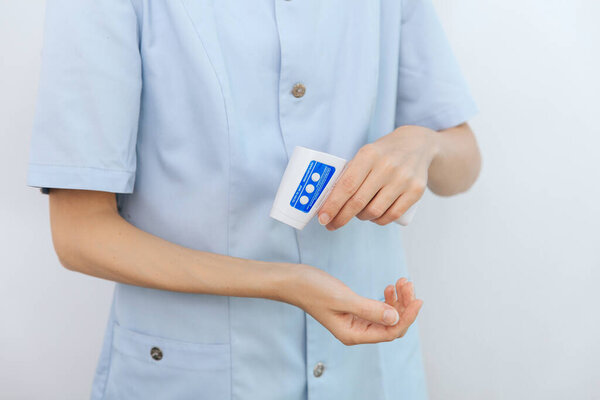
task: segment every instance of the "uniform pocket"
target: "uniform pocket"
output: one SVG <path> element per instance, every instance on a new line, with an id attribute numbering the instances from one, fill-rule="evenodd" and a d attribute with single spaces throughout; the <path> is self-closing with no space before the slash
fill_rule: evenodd
<path id="1" fill-rule="evenodd" d="M 115 323 L 113 327 L 113 338 L 111 351 L 109 372 L 104 399 L 108 400 L 121 399 L 133 400 L 137 399 L 218 400 L 231 400 L 231 373 L 230 344 L 226 343 L 209 344 L 184 342 L 140 333 L 126 329 Z"/>

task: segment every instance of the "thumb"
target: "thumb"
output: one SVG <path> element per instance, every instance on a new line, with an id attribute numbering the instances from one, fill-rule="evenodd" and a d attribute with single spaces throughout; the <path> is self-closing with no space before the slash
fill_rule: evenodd
<path id="1" fill-rule="evenodd" d="M 359 296 L 358 295 L 356 300 L 355 300 L 353 309 L 349 311 L 357 316 L 370 321 L 373 322 L 386 325 L 395 325 L 399 320 L 399 314 L 395 308 L 383 302 L 376 300 Z"/>

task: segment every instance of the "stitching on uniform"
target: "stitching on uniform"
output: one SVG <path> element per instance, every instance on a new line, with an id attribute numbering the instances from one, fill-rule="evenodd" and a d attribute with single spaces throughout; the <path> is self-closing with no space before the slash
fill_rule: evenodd
<path id="1" fill-rule="evenodd" d="M 202 36 L 198 30 L 188 9 L 183 2 L 183 0 L 180 3 L 188 16 L 212 68 L 220 90 L 223 101 L 223 105 L 227 124 L 228 144 L 228 175 L 227 198 L 227 211 L 226 234 L 226 242 L 227 254 L 230 255 L 230 218 L 229 218 L 231 206 L 230 196 L 231 178 L 231 136 L 230 119 L 222 83 L 220 79 L 214 64 L 205 46 Z M 233 377 L 232 355 L 231 334 L 231 296 L 227 296 L 228 312 L 229 339 L 230 345 L 230 396 L 232 395 Z"/>
<path id="2" fill-rule="evenodd" d="M 158 368 L 174 369 L 186 371 L 200 371 L 205 370 L 202 368 L 195 368 L 176 365 L 169 363 L 168 365 L 162 364 L 156 361 L 151 361 L 145 358 L 140 357 L 129 354 L 117 348 L 114 348 L 114 351 L 125 357 L 130 358 L 148 365 L 152 365 Z"/>
<path id="3" fill-rule="evenodd" d="M 442 116 L 455 113 L 462 111 L 460 106 L 454 105 L 449 106 L 445 107 L 438 112 L 425 117 L 419 119 L 413 122 L 412 125 L 418 125 L 425 122 L 432 123 L 437 123 L 436 119 L 437 120 Z"/>
<path id="4" fill-rule="evenodd" d="M 29 164 L 31 165 L 49 167 L 67 168 L 88 169 L 104 171 L 117 172 L 125 173 L 129 174 L 135 172 L 135 170 L 125 170 L 113 169 L 98 167 L 79 166 L 75 165 L 50 164 L 49 164 L 30 162 Z"/>
<path id="5" fill-rule="evenodd" d="M 108 348 L 108 357 L 107 372 L 106 377 L 103 384 L 104 386 L 102 390 L 102 397 L 100 398 L 104 399 L 106 395 L 106 391 L 108 386 L 108 382 L 112 368 L 112 352 L 114 345 L 114 329 L 116 322 L 112 320 L 110 333 L 111 335 L 111 339 L 110 344 Z"/>
<path id="6" fill-rule="evenodd" d="M 401 6 L 401 23 L 403 24 L 410 20 L 412 16 L 416 11 L 418 3 L 421 0 L 413 0 L 413 3 L 412 8 L 409 13 L 405 13 L 404 11 L 408 8 L 406 5 L 406 1 L 402 1 Z"/>
<path id="7" fill-rule="evenodd" d="M 277 29 L 278 34 L 279 52 L 279 78 L 277 83 L 278 85 L 278 94 L 281 90 L 281 72 L 283 68 L 283 49 L 281 43 L 281 32 L 279 28 L 279 23 L 276 17 L 275 22 Z M 291 154 L 288 154 L 285 137 L 283 133 L 283 129 L 281 121 L 281 97 L 280 95 L 277 103 L 278 107 L 277 113 L 278 117 L 278 123 L 280 131 L 280 135 L 282 140 L 282 144 L 288 160 L 291 158 Z M 298 231 L 294 228 L 293 231 L 298 253 L 298 257 L 299 263 L 303 263 L 301 253 L 299 237 Z M 275 5 L 275 13 L 277 13 L 277 2 Z"/>

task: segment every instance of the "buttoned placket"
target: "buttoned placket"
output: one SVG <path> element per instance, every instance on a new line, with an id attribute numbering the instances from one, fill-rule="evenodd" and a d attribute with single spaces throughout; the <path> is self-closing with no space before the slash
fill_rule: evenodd
<path id="1" fill-rule="evenodd" d="M 308 60 L 302 55 L 304 45 L 302 31 L 302 14 L 308 12 L 307 5 L 295 0 L 277 0 L 275 10 L 275 16 L 278 28 L 280 47 L 279 111 L 281 133 L 288 159 L 296 145 L 305 145 L 299 123 L 303 118 L 303 113 L 307 110 L 311 100 L 310 89 Z M 327 343 L 329 332 L 309 314 L 305 314 L 306 318 L 306 374 L 308 390 L 307 397 L 310 400 L 328 399 L 330 390 L 327 385 L 327 354 L 323 344 Z M 310 245 L 310 241 L 303 238 L 307 233 L 306 227 L 304 231 L 296 231 L 299 258 L 299 262 L 308 264 L 319 265 L 319 255 L 315 253 L 314 244 Z"/>

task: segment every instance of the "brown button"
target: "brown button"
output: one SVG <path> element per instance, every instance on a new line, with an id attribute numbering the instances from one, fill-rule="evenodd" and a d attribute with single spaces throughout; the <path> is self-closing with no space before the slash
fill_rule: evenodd
<path id="1" fill-rule="evenodd" d="M 151 356 L 154 360 L 159 361 L 163 358 L 163 354 L 160 348 L 156 347 L 152 347 L 150 352 Z"/>
<path id="2" fill-rule="evenodd" d="M 293 97 L 299 98 L 303 97 L 306 91 L 306 89 L 304 85 L 300 83 L 298 83 L 294 85 L 292 89 L 292 94 L 295 96 Z"/>

